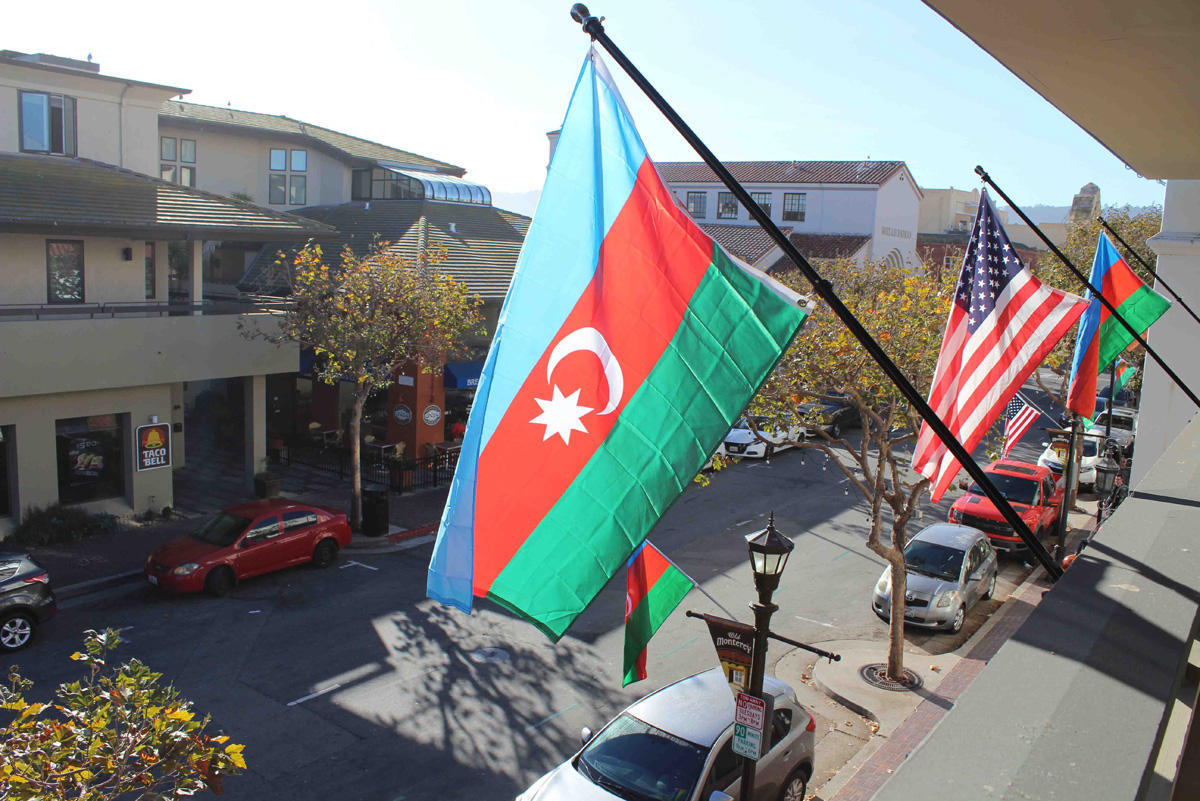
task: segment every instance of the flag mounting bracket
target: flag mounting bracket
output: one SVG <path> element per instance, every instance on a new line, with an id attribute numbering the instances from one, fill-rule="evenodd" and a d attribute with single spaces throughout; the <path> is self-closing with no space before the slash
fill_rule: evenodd
<path id="1" fill-rule="evenodd" d="M 605 49 L 696 152 L 810 283 L 818 295 L 848 329 L 959 463 L 975 481 L 1054 581 L 1062 576 L 1062 569 L 970 454 L 898 367 L 834 291 L 831 283 L 821 276 L 720 161 L 604 31 L 601 17 L 592 16 L 585 4 L 577 3 L 571 7 L 570 15 L 591 38 Z"/>

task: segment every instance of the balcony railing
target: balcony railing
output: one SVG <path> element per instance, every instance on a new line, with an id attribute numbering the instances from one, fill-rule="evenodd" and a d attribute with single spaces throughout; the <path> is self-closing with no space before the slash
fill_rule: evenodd
<path id="1" fill-rule="evenodd" d="M 231 300 L 206 300 L 199 302 L 173 302 L 165 303 L 157 301 L 65 304 L 0 304 L 0 321 L 23 321 L 49 319 L 83 319 L 180 316 L 199 314 L 204 315 L 228 315 L 283 312 L 291 303 L 286 300 L 266 300 L 255 298 Z"/>

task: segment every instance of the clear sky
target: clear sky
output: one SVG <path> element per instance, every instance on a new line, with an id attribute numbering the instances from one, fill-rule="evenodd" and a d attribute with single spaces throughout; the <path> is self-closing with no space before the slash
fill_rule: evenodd
<path id="1" fill-rule="evenodd" d="M 593 0 L 591 12 L 606 17 L 606 30 L 722 160 L 904 159 L 921 187 L 979 187 L 973 168 L 981 163 L 1018 203 L 1064 205 L 1089 180 L 1101 186 L 1103 203 L 1161 204 L 1165 188 L 1133 171 L 918 0 L 755 0 Z M 563 0 L 359 0 L 274 2 L 216 0 L 193 4 L 59 0 L 52 9 L 23 2 L 6 9 L 0 48 L 84 58 L 90 53 L 106 74 L 191 88 L 190 101 L 294 117 L 460 165 L 500 196 L 540 190 L 548 151 L 545 133 L 559 126 L 588 43 Z M 692 160 L 695 154 L 621 74 L 624 94 L 653 159 Z"/>

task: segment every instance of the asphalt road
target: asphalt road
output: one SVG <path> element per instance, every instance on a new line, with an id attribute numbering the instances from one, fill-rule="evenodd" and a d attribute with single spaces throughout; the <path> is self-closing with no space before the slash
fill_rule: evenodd
<path id="1" fill-rule="evenodd" d="M 683 609 L 722 613 L 709 599 L 693 591 L 650 645 L 647 681 L 620 689 L 625 578 L 620 573 L 559 643 L 553 644 L 531 626 L 484 602 L 470 617 L 423 597 L 430 545 L 399 553 L 341 560 L 329 569 L 298 568 L 247 582 L 223 599 L 166 596 L 143 586 L 70 601 L 32 647 L 12 658 L 45 695 L 58 683 L 80 675 L 69 658 L 85 628 L 120 627 L 125 642 L 117 654 L 137 657 L 161 672 L 236 742 L 245 743 L 249 772 L 224 783 L 228 799 L 443 801 L 450 799 L 510 799 L 577 748 L 580 727 L 601 725 L 635 696 L 717 663 L 704 623 L 684 616 Z M 727 609 L 745 621 L 754 590 L 743 536 L 764 526 L 768 512 L 796 543 L 778 592 L 772 630 L 807 643 L 851 639 L 879 641 L 884 658 L 887 628 L 869 609 L 870 593 L 884 563 L 866 548 L 866 508 L 834 466 L 810 452 L 789 451 L 764 462 L 748 461 L 714 475 L 710 487 L 690 487 L 651 534 L 651 539 Z M 837 767 L 866 737 L 860 720 L 839 738 L 825 735 L 845 725 L 846 712 L 812 701 L 819 720 L 818 765 Z M 973 614 L 961 635 L 912 633 L 909 642 L 934 654 L 955 649 L 997 604 L 991 601 Z M 1020 562 L 1004 561 L 1001 598 L 1024 571 Z M 950 501 L 928 508 L 916 527 L 944 519 Z M 776 664 L 788 648 L 773 643 L 768 664 Z"/>

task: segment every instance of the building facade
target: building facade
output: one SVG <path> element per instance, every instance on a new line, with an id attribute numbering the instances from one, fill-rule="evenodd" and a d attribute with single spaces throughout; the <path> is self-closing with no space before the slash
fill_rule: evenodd
<path id="1" fill-rule="evenodd" d="M 188 383 L 216 378 L 236 380 L 243 386 L 246 481 L 265 463 L 265 376 L 296 369 L 298 349 L 243 339 L 238 322 L 272 326 L 271 309 L 246 303 L 221 305 L 208 301 L 199 264 L 208 241 L 303 240 L 330 230 L 320 223 L 154 178 L 159 168 L 158 107 L 182 89 L 102 75 L 94 63 L 0 50 L 0 302 L 0 532 L 11 529 L 26 508 L 62 502 L 123 514 L 173 505 L 173 470 L 186 463 L 183 399 Z"/>
<path id="2" fill-rule="evenodd" d="M 887 261 L 897 266 L 920 267 L 916 238 L 922 192 L 903 161 L 794 161 L 790 162 L 729 162 L 725 165 L 775 223 L 814 244 L 824 237 L 866 237 L 866 247 L 848 254 L 860 260 Z M 680 202 L 699 223 L 726 226 L 758 226 L 706 164 L 699 162 L 661 162 L 656 165 L 662 177 Z"/>

